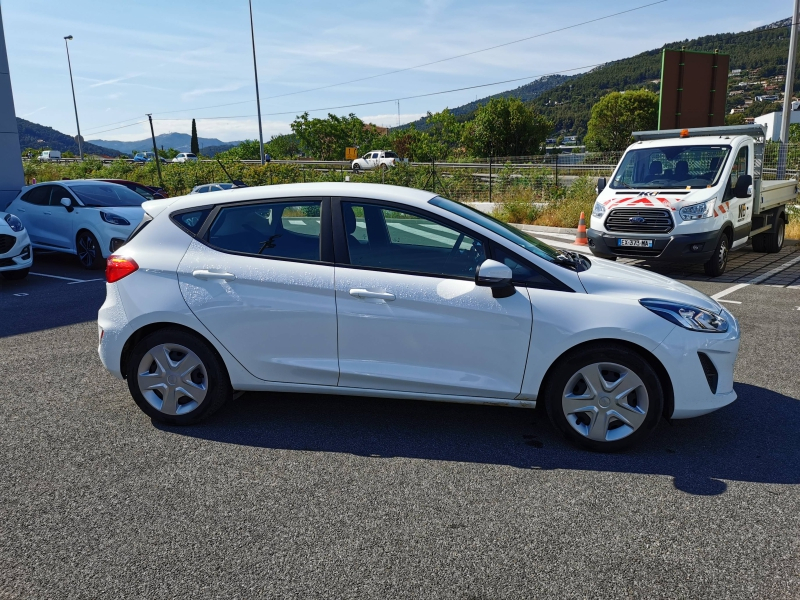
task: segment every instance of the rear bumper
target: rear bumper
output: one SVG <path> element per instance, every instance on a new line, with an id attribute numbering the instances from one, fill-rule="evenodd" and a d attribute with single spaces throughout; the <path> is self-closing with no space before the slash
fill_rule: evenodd
<path id="1" fill-rule="evenodd" d="M 707 261 L 713 256 L 718 238 L 719 232 L 715 231 L 689 234 L 664 236 L 641 234 L 612 234 L 588 228 L 587 233 L 590 249 L 594 255 L 604 258 L 624 257 L 671 262 L 692 262 L 703 263 Z M 618 246 L 618 239 L 653 239 L 653 248 L 642 248 L 622 247 Z"/>

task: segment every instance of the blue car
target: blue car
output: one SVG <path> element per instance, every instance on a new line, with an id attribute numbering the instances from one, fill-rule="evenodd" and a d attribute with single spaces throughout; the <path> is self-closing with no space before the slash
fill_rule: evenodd
<path id="1" fill-rule="evenodd" d="M 141 163 L 152 162 L 155 158 L 155 153 L 151 152 L 140 152 L 135 155 L 133 159 L 134 163 Z M 168 162 L 165 159 L 161 158 L 162 163 Z"/>

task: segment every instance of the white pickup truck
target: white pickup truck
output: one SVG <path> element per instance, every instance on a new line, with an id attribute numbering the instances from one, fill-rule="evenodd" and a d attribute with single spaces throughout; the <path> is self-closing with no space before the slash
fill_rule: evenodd
<path id="1" fill-rule="evenodd" d="M 636 141 L 626 151 L 607 185 L 604 177 L 598 180 L 598 197 L 593 210 L 587 235 L 591 252 L 602 258 L 632 257 L 655 261 L 703 263 L 706 274 L 716 277 L 725 271 L 729 252 L 751 241 L 754 250 L 761 252 L 779 252 L 783 244 L 785 226 L 788 221 L 787 204 L 796 202 L 798 181 L 792 180 L 764 181 L 762 171 L 766 130 L 760 125 L 741 126 L 641 132 L 632 134 Z"/>

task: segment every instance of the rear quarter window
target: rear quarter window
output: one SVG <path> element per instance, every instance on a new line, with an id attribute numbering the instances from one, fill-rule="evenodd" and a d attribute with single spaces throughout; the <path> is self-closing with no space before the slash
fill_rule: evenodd
<path id="1" fill-rule="evenodd" d="M 211 211 L 211 207 L 195 209 L 178 213 L 171 215 L 172 221 L 192 235 L 197 235 Z"/>

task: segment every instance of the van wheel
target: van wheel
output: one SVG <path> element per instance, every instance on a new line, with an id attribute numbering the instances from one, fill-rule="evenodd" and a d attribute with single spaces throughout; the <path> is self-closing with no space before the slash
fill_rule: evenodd
<path id="1" fill-rule="evenodd" d="M 764 252 L 771 253 L 779 253 L 783 246 L 785 235 L 785 227 L 786 221 L 779 215 L 772 230 L 764 234 L 765 248 Z"/>
<path id="2" fill-rule="evenodd" d="M 82 230 L 78 235 L 76 239 L 76 249 L 78 257 L 83 267 L 90 270 L 99 269 L 103 262 L 103 258 L 99 243 L 94 235 L 90 231 Z"/>
<path id="3" fill-rule="evenodd" d="M 717 244 L 713 255 L 704 265 L 704 270 L 706 274 L 712 277 L 717 277 L 722 275 L 725 271 L 727 266 L 729 251 L 729 240 L 727 234 L 723 233 L 720 238 Z"/>
<path id="4" fill-rule="evenodd" d="M 663 392 L 658 376 L 650 365 L 636 352 L 624 347 L 612 346 L 588 348 L 572 355 L 558 365 L 550 377 L 545 392 L 545 403 L 550 420 L 570 441 L 586 449 L 603 452 L 621 450 L 638 442 L 649 434 L 657 425 L 663 410 Z"/>
<path id="5" fill-rule="evenodd" d="M 225 404 L 233 395 L 228 374 L 223 362 L 208 344 L 198 336 L 178 329 L 163 329 L 150 334 L 137 343 L 130 355 L 126 371 L 128 386 L 134 400 L 142 411 L 155 420 L 172 425 L 185 425 L 195 423 L 210 416 Z"/>

